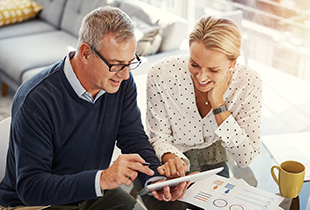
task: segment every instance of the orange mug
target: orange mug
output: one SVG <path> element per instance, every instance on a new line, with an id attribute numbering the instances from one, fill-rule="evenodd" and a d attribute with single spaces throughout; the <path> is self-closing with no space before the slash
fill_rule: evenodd
<path id="1" fill-rule="evenodd" d="M 281 195 L 287 198 L 294 198 L 298 196 L 301 190 L 304 181 L 305 171 L 305 167 L 302 163 L 295 161 L 285 161 L 279 166 L 272 166 L 271 169 L 271 173 L 274 180 L 278 185 L 280 190 Z M 278 179 L 274 172 L 274 168 L 278 170 Z"/>

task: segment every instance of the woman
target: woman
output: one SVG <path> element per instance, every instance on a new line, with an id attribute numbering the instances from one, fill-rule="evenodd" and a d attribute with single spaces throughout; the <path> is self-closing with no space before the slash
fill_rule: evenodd
<path id="1" fill-rule="evenodd" d="M 239 29 L 235 22 L 227 18 L 210 17 L 204 16 L 196 24 L 189 38 L 190 56 L 178 56 L 166 58 L 156 63 L 149 72 L 147 87 L 147 120 L 146 124 L 149 137 L 158 157 L 165 166 L 165 171 L 173 176 L 183 175 L 185 171 L 204 171 L 222 166 L 225 168 L 220 174 L 229 178 L 229 172 L 226 163 L 230 155 L 241 169 L 248 166 L 260 151 L 261 142 L 260 138 L 262 85 L 258 73 L 245 66 L 236 64 L 239 57 L 242 37 Z"/>
<path id="2" fill-rule="evenodd" d="M 148 73 L 147 92 L 147 119 L 146 124 L 149 137 L 158 157 L 164 165 L 164 169 L 168 177 L 175 177 L 184 176 L 186 172 L 203 171 L 223 166 L 225 169 L 219 174 L 229 178 L 229 172 L 226 162 L 230 155 L 241 168 L 247 167 L 260 151 L 261 142 L 260 138 L 261 88 L 262 84 L 258 74 L 246 66 L 236 65 L 237 59 L 240 55 L 241 35 L 238 26 L 231 19 L 204 16 L 196 24 L 189 38 L 190 55 L 169 57 L 157 62 Z M 158 201 L 151 196 L 141 196 L 148 209 L 187 209 L 200 209 L 179 201 L 169 202 L 170 198 L 164 198 L 164 201 Z M 135 182 L 135 189 L 142 188 Z"/>

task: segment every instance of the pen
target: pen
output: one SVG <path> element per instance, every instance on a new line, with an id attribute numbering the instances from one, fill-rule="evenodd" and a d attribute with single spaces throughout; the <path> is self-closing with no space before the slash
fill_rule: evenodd
<path id="1" fill-rule="evenodd" d="M 147 162 L 140 163 L 144 166 L 150 166 L 150 163 L 148 162 Z"/>
<path id="2" fill-rule="evenodd" d="M 147 162 L 140 163 L 144 166 L 148 166 L 152 165 L 148 162 Z M 127 178 L 130 179 L 129 175 Z"/>

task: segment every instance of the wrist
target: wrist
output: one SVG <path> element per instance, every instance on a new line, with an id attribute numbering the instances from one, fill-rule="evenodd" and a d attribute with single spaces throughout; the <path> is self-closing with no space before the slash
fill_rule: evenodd
<path id="1" fill-rule="evenodd" d="M 224 103 L 223 99 L 217 99 L 219 100 L 214 100 L 210 101 L 212 109 L 216 109 L 223 105 L 225 105 L 225 101 Z"/>
<path id="2" fill-rule="evenodd" d="M 105 178 L 104 175 L 105 177 L 105 170 L 102 170 L 100 174 L 100 189 L 102 192 L 107 189 Z"/>
<path id="3" fill-rule="evenodd" d="M 172 158 L 178 157 L 178 156 L 172 153 L 169 152 L 162 155 L 162 164 L 166 163 L 169 159 L 174 159 Z"/>
<path id="4" fill-rule="evenodd" d="M 181 158 L 175 154 L 168 152 L 170 153 L 165 153 L 162 157 L 162 164 L 164 164 L 170 160 L 168 159 L 173 159 L 177 158 L 181 159 L 184 163 L 184 165 L 188 167 L 189 163 L 189 161 L 183 158 Z"/>
<path id="5" fill-rule="evenodd" d="M 228 111 L 226 105 L 224 104 L 225 105 L 221 105 L 221 106 L 217 108 L 212 110 L 213 114 L 215 115 L 227 112 Z"/>
<path id="6" fill-rule="evenodd" d="M 217 102 L 219 103 L 211 104 L 212 109 L 214 110 L 219 108 L 224 105 L 227 105 L 223 102 Z"/>

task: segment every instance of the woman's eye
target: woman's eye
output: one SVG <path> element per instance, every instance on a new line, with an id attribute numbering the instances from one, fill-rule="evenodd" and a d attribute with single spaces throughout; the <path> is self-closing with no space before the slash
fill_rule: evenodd
<path id="1" fill-rule="evenodd" d="M 191 66 L 195 68 L 199 68 L 199 65 L 195 64 L 191 64 Z"/>
<path id="2" fill-rule="evenodd" d="M 212 73 L 217 73 L 221 71 L 221 69 L 210 68 L 209 71 Z"/>

